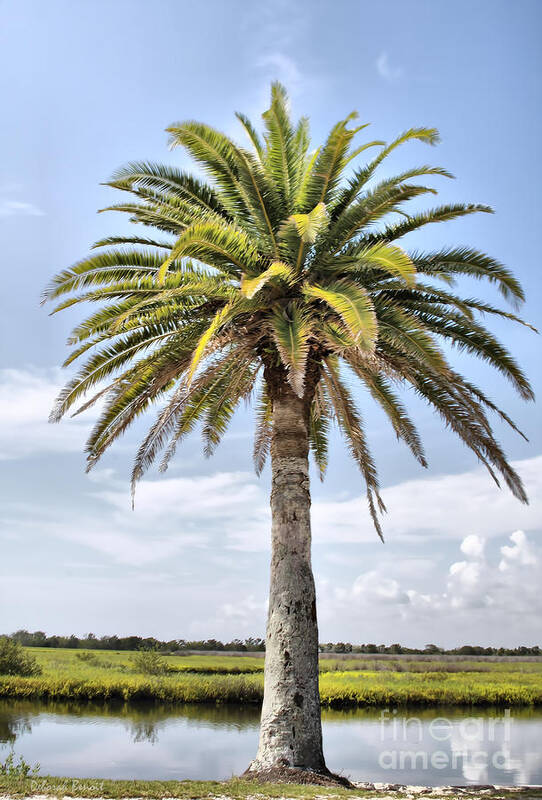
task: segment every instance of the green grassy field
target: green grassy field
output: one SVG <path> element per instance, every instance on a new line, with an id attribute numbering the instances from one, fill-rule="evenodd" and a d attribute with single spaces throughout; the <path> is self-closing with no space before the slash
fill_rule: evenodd
<path id="1" fill-rule="evenodd" d="M 126 701 L 149 700 L 166 703 L 260 703 L 263 692 L 263 659 L 249 656 L 167 656 L 162 660 L 168 672 L 158 675 L 144 675 L 136 670 L 133 660 L 136 654 L 127 652 L 30 648 L 43 673 L 35 677 L 0 676 L 0 696 L 100 702 L 115 699 Z M 332 708 L 399 705 L 530 706 L 542 706 L 542 662 L 499 662 L 477 661 L 462 662 L 440 661 L 434 660 L 377 661 L 357 659 L 345 660 L 321 659 L 320 687 L 322 706 Z"/>

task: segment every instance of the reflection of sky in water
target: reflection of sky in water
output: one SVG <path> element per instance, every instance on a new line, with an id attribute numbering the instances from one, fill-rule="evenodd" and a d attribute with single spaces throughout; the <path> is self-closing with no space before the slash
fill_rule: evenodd
<path id="1" fill-rule="evenodd" d="M 186 706 L 180 709 L 118 707 L 110 711 L 70 706 L 42 706 L 32 702 L 4 703 L 0 703 L 0 754 L 12 747 L 30 763 L 40 762 L 42 774 L 93 777 L 156 779 L 193 778 L 226 778 L 245 770 L 256 751 L 259 713 L 256 708 Z M 503 712 L 443 711 L 388 714 L 385 722 L 381 722 L 380 711 L 324 712 L 324 744 L 328 766 L 354 779 L 432 785 L 455 783 L 542 784 L 542 712 L 513 712 L 507 728 Z M 434 722 L 440 717 L 447 721 Z"/>
<path id="2" fill-rule="evenodd" d="M 332 769 L 341 766 L 344 773 L 377 781 L 435 785 L 450 783 L 490 783 L 510 785 L 542 783 L 542 713 L 512 713 L 508 723 L 503 712 L 481 713 L 475 710 L 465 711 L 462 717 L 455 711 L 449 716 L 442 710 L 418 715 L 414 712 L 401 713 L 395 718 L 390 715 L 384 723 L 377 719 L 352 720 L 347 727 L 332 723 L 326 726 L 326 748 L 328 764 Z M 438 717 L 446 717 L 441 723 L 437 723 Z"/>

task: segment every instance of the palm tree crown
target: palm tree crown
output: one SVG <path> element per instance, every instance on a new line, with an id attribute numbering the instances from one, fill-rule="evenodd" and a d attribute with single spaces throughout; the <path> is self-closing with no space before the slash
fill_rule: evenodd
<path id="1" fill-rule="evenodd" d="M 110 208 L 127 213 L 132 221 L 168 234 L 111 237 L 97 242 L 98 253 L 59 273 L 45 292 L 46 299 L 62 298 L 55 311 L 83 302 L 96 302 L 99 309 L 74 329 L 68 344 L 75 346 L 65 365 L 87 356 L 85 363 L 59 396 L 51 418 L 56 421 L 94 386 L 100 389 L 76 414 L 105 396 L 105 405 L 87 443 L 89 469 L 140 413 L 162 397 L 166 402 L 138 450 L 133 470 L 133 486 L 162 451 L 161 469 L 165 469 L 179 442 L 201 421 L 206 454 L 213 452 L 239 403 L 256 395 L 257 415 L 254 455 L 257 472 L 263 467 L 269 447 L 274 398 L 290 390 L 303 399 L 312 453 L 323 477 L 326 466 L 328 429 L 335 419 L 365 479 L 369 506 L 377 531 L 381 534 L 377 513 L 384 508 L 361 417 L 347 383 L 355 375 L 385 411 L 398 437 L 404 440 L 420 463 L 426 463 L 420 438 L 395 390 L 405 384 L 413 388 L 468 446 L 496 479 L 499 472 L 514 494 L 525 503 L 525 491 L 494 436 L 487 416 L 490 410 L 517 430 L 513 422 L 479 388 L 452 369 L 438 341 L 445 340 L 491 364 L 509 379 L 523 398 L 533 397 L 527 380 L 509 353 L 479 321 L 477 311 L 521 322 L 515 315 L 476 299 L 460 297 L 452 290 L 457 275 L 484 278 L 497 285 L 503 297 L 517 305 L 524 299 L 519 283 L 502 264 L 473 248 L 461 247 L 407 254 L 396 242 L 422 226 L 492 209 L 482 205 L 446 204 L 418 213 L 403 210 L 408 201 L 436 190 L 412 181 L 427 176 L 453 177 L 440 167 L 420 166 L 377 182 L 377 168 L 394 149 L 412 139 L 435 145 L 439 135 L 434 128 L 409 129 L 390 144 L 373 140 L 356 146 L 353 138 L 367 126 L 351 127 L 355 113 L 335 125 L 321 148 L 311 151 L 307 118 L 291 123 L 285 89 L 278 83 L 272 85 L 270 109 L 263 114 L 263 139 L 244 115 L 237 115 L 251 142 L 248 150 L 213 128 L 193 121 L 174 124 L 168 130 L 172 147 L 183 146 L 211 178 L 208 184 L 174 168 L 153 163 L 131 163 L 115 173 L 109 185 L 133 197 Z M 352 162 L 371 148 L 378 155 L 354 169 Z"/>

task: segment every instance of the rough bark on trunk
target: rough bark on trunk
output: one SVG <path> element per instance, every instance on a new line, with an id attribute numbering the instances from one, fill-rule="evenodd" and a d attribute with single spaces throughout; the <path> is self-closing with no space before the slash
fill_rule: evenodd
<path id="1" fill-rule="evenodd" d="M 272 469 L 271 509 L 272 513 L 272 549 L 269 605 L 266 640 L 265 681 L 258 754 L 249 767 L 249 772 L 263 772 L 277 768 L 294 767 L 327 773 L 323 756 L 318 678 L 318 636 L 315 589 L 311 563 L 310 497 L 308 460 L 309 443 L 306 404 L 286 387 L 273 402 L 273 425 L 271 449 Z"/>

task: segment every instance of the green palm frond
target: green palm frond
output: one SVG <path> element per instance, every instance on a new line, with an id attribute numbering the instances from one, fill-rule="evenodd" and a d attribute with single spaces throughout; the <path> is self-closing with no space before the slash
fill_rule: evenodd
<path id="1" fill-rule="evenodd" d="M 223 325 L 231 319 L 235 315 L 236 311 L 235 304 L 229 303 L 221 308 L 215 315 L 206 329 L 202 334 L 194 348 L 187 375 L 187 383 L 190 384 L 192 379 L 212 341 L 216 337 Z"/>
<path id="2" fill-rule="evenodd" d="M 389 226 L 381 233 L 372 235 L 368 238 L 369 243 L 373 240 L 378 241 L 393 241 L 428 224 L 450 221 L 461 217 L 475 213 L 494 213 L 492 208 L 486 205 L 476 204 L 450 204 L 437 207 L 433 209 L 408 216 L 405 221 Z"/>
<path id="3" fill-rule="evenodd" d="M 173 248 L 170 256 L 161 265 L 157 275 L 159 283 L 163 281 L 167 272 L 178 258 L 191 257 L 199 260 L 234 277 L 238 277 L 245 272 L 254 270 L 258 262 L 258 253 L 257 248 L 246 233 L 234 227 L 222 225 L 217 222 L 202 222 L 190 226 L 179 238 Z"/>
<path id="4" fill-rule="evenodd" d="M 466 275 L 478 279 L 486 279 L 490 282 L 495 283 L 503 297 L 516 303 L 524 301 L 525 297 L 521 286 L 513 274 L 497 260 L 475 249 L 463 247 L 464 248 L 449 248 L 426 254 L 414 252 L 412 258 L 417 270 L 421 273 L 439 278 L 444 277 L 452 278 L 457 275 Z"/>
<path id="5" fill-rule="evenodd" d="M 413 262 L 407 253 L 401 247 L 379 243 L 360 251 L 356 259 L 356 265 L 369 265 L 401 278 L 409 287 L 415 284 L 416 268 Z"/>
<path id="6" fill-rule="evenodd" d="M 226 345 L 225 352 L 219 354 L 189 386 L 184 378 L 180 379 L 174 391 L 139 447 L 134 461 L 131 484 L 133 498 L 137 483 L 159 455 L 170 439 L 170 451 L 173 452 L 172 442 L 177 440 L 180 425 L 184 423 L 184 433 L 189 433 L 205 411 L 213 395 L 213 391 L 221 384 L 235 360 L 236 354 Z M 186 370 L 186 362 L 178 373 L 181 377 Z"/>
<path id="7" fill-rule="evenodd" d="M 331 407 L 329 399 L 325 390 L 323 381 L 320 381 L 316 389 L 314 401 L 311 406 L 309 422 L 309 440 L 310 448 L 320 475 L 320 479 L 323 481 L 327 470 L 329 446 L 328 440 L 331 416 Z"/>
<path id="8" fill-rule="evenodd" d="M 375 463 L 368 447 L 361 418 L 349 391 L 341 380 L 335 364 L 329 359 L 325 359 L 324 379 L 336 419 L 345 437 L 352 456 L 358 465 L 366 483 L 368 504 L 373 523 L 379 536 L 383 542 L 383 534 L 378 515 L 378 511 L 385 513 L 386 509 L 380 494 L 379 482 Z"/>
<path id="9" fill-rule="evenodd" d="M 242 278 L 240 288 L 245 297 L 251 299 L 263 286 L 277 278 L 288 283 L 292 283 L 295 278 L 295 273 L 288 265 L 280 261 L 274 262 L 263 272 L 256 276 L 251 278 L 245 277 Z"/>
<path id="10" fill-rule="evenodd" d="M 354 340 L 359 346 L 369 350 L 373 349 L 378 333 L 378 323 L 373 304 L 369 295 L 365 290 L 351 282 L 343 281 L 335 283 L 331 283 L 324 287 L 315 285 L 305 284 L 303 290 L 306 297 L 322 301 L 340 317 L 350 332 Z"/>
<path id="11" fill-rule="evenodd" d="M 270 322 L 272 334 L 283 363 L 287 370 L 288 380 L 293 390 L 299 397 L 303 397 L 305 386 L 305 369 L 310 347 L 309 341 L 312 330 L 312 321 L 310 315 L 301 307 L 297 304 L 291 304 L 288 308 L 280 312 L 275 312 Z"/>
<path id="12" fill-rule="evenodd" d="M 259 366 L 252 361 L 249 354 L 243 352 L 242 348 L 238 348 L 235 353 L 235 361 L 229 369 L 222 383 L 218 385 L 213 393 L 208 393 L 207 399 L 209 402 L 205 413 L 202 434 L 204 442 L 204 453 L 207 457 L 211 456 L 224 435 L 240 401 L 248 398 L 253 388 Z"/>
<path id="13" fill-rule="evenodd" d="M 266 144 L 265 163 L 270 175 L 282 195 L 286 209 L 290 209 L 296 189 L 296 180 L 299 169 L 299 160 L 302 156 L 296 147 L 296 135 L 291 123 L 288 106 L 288 98 L 284 87 L 276 81 L 271 88 L 271 103 L 269 109 L 262 115 L 266 129 Z"/>
<path id="14" fill-rule="evenodd" d="M 131 162 L 113 173 L 112 178 L 105 184 L 116 188 L 131 191 L 142 189 L 152 190 L 167 202 L 173 196 L 199 209 L 200 213 L 207 213 L 227 216 L 226 210 L 221 203 L 215 191 L 207 184 L 190 175 L 170 166 L 152 162 Z"/>
<path id="15" fill-rule="evenodd" d="M 347 127 L 348 123 L 357 117 L 358 113 L 354 112 L 333 127 L 325 143 L 319 151 L 307 179 L 303 184 L 303 190 L 298 196 L 296 206 L 301 211 L 307 211 L 314 208 L 321 203 L 328 203 L 340 181 L 343 167 L 351 141 L 356 131 Z"/>
<path id="16" fill-rule="evenodd" d="M 264 147 L 262 143 L 261 138 L 251 121 L 247 116 L 237 111 L 235 115 L 240 122 L 249 138 L 260 160 L 263 161 L 264 155 Z"/>
<path id="17" fill-rule="evenodd" d="M 259 477 L 264 468 L 270 448 L 272 432 L 273 406 L 265 381 L 262 383 L 256 407 L 256 425 L 253 452 L 253 459 L 256 473 Z"/>
<path id="18" fill-rule="evenodd" d="M 219 190 L 218 195 L 221 204 L 230 214 L 245 216 L 247 211 L 246 197 L 239 177 L 234 145 L 228 137 L 207 125 L 192 121 L 173 124 L 166 130 L 170 135 L 170 143 L 171 147 L 183 146 L 197 162 L 201 164 L 205 170 L 216 183 Z"/>
<path id="19" fill-rule="evenodd" d="M 327 225 L 327 217 L 325 203 L 319 203 L 312 211 L 306 214 L 294 214 L 289 218 L 294 225 L 302 242 L 313 244 L 320 231 Z"/>

